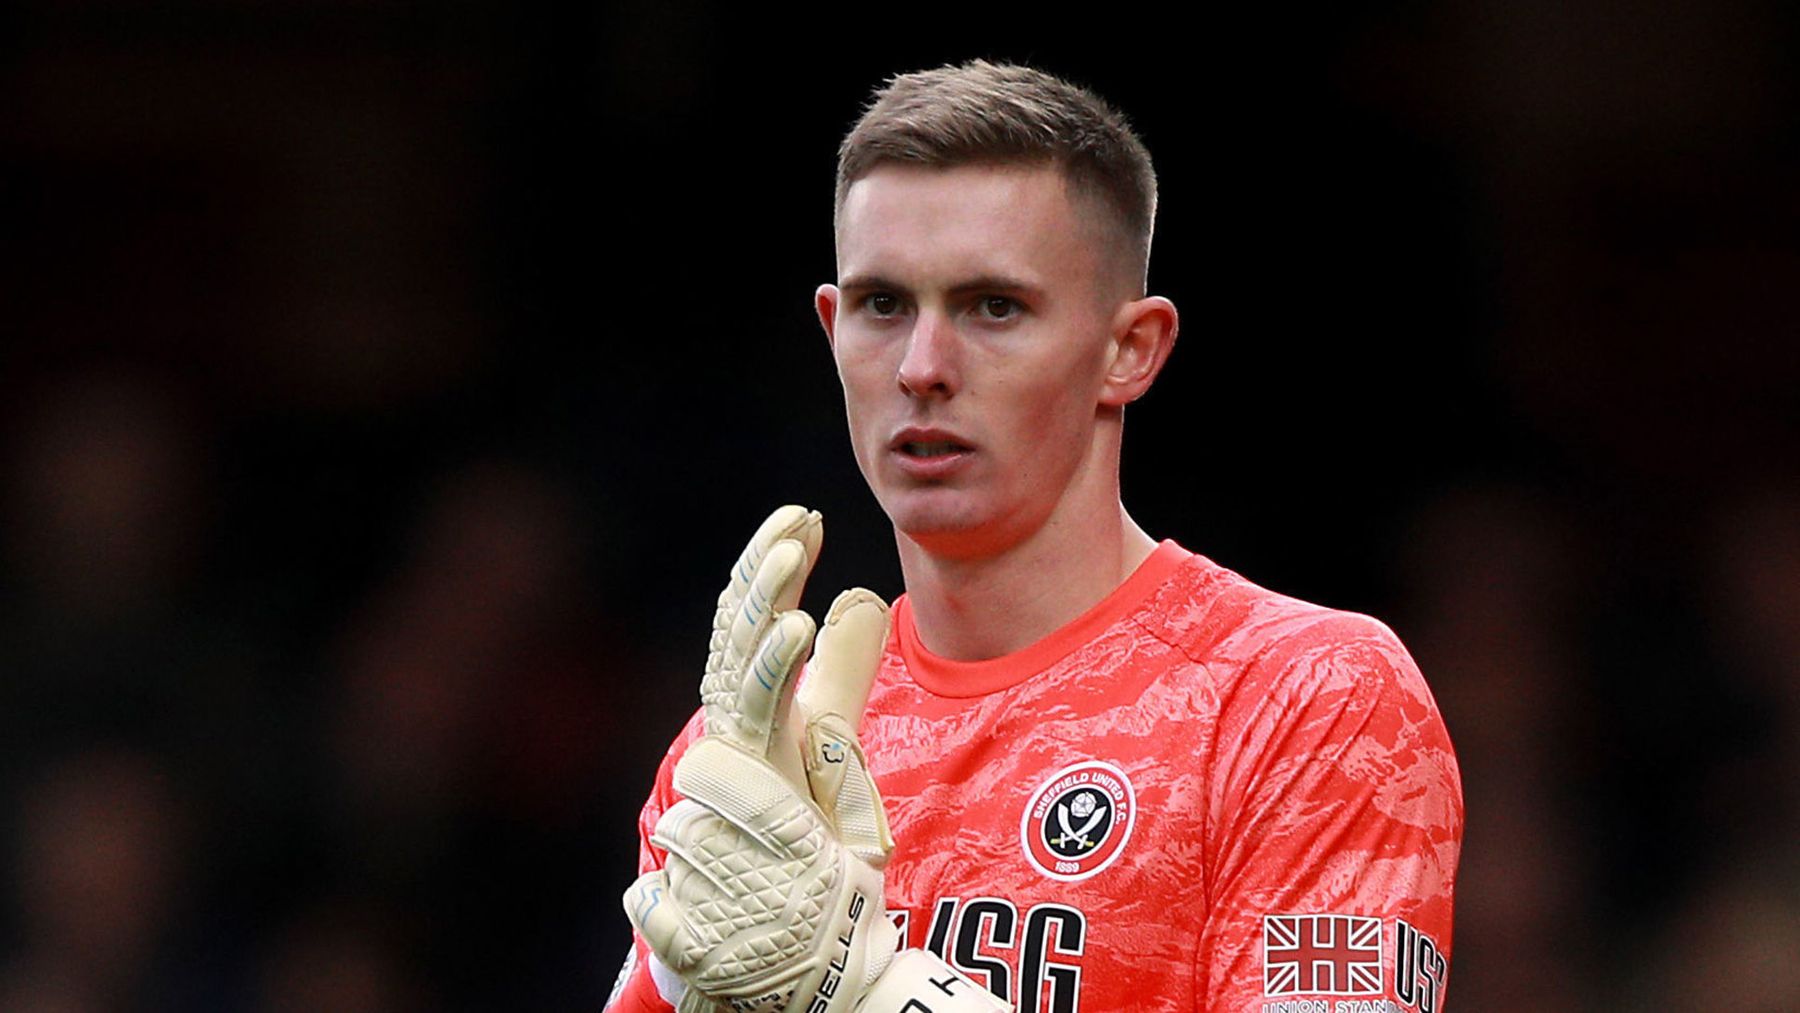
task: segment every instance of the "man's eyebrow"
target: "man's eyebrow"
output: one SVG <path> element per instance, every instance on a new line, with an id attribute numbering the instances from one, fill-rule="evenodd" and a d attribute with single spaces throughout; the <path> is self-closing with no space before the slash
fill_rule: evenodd
<path id="1" fill-rule="evenodd" d="M 1000 275 L 982 275 L 956 284 L 949 289 L 952 294 L 968 294 L 974 292 L 1016 292 L 1029 293 L 1038 291 L 1038 286 L 1021 279 Z M 839 281 L 839 290 L 909 292 L 908 286 L 877 275 L 851 275 Z"/>
<path id="2" fill-rule="evenodd" d="M 1034 293 L 1038 291 L 1038 287 L 1024 280 L 1000 275 L 984 275 L 957 284 L 951 288 L 951 294 L 968 294 L 978 292 L 1003 292 Z"/>
<path id="3" fill-rule="evenodd" d="M 839 281 L 839 290 L 855 290 L 859 291 L 874 290 L 901 292 L 907 291 L 906 286 L 882 277 L 874 275 L 852 275 Z"/>

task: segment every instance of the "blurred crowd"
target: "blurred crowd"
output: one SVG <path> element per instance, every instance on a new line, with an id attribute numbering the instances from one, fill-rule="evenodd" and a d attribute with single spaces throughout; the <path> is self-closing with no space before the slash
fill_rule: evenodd
<path id="1" fill-rule="evenodd" d="M 593 1006 L 618 951 L 597 948 L 616 909 L 610 885 L 628 866 L 638 779 L 625 783 L 634 694 L 616 684 L 632 653 L 611 637 L 581 578 L 579 521 L 571 492 L 516 462 L 483 459 L 453 469 L 426 488 L 396 551 L 325 623 L 314 627 L 272 588 L 223 582 L 205 565 L 209 505 L 229 495 L 226 479 L 203 464 L 205 435 L 143 377 L 66 378 L 21 419 L 7 474 L 7 595 L 0 649 L 9 899 L 0 1010 L 384 1010 L 561 1006 L 584 994 Z"/>
<path id="2" fill-rule="evenodd" d="M 12 110 L 0 125 L 0 784 L 0 1011 L 42 1012 L 597 1009 L 627 945 L 617 897 L 634 874 L 637 810 L 662 749 L 689 712 L 715 580 L 754 521 L 783 498 L 818 504 L 864 538 L 830 543 L 831 573 L 897 591 L 879 517 L 856 487 L 823 345 L 807 332 L 806 285 L 829 269 L 828 168 L 837 129 L 881 74 L 972 54 L 928 48 L 785 69 L 729 47 L 733 15 L 689 4 L 674 23 L 647 5 L 570 12 L 469 3 L 440 18 L 406 5 L 43 4 L 0 15 L 0 68 Z M 1261 497 L 1210 500 L 1209 472 L 1163 476 L 1127 463 L 1127 499 L 1152 528 L 1278 589 L 1378 614 L 1409 644 L 1438 697 L 1460 756 L 1468 809 L 1450 1008 L 1800 1010 L 1800 348 L 1791 311 L 1800 280 L 1796 25 L 1772 4 L 1686 0 L 1650 18 L 1626 4 L 1393 7 L 1318 24 L 1279 73 L 1296 79 L 1232 115 L 1271 122 L 1304 100 L 1357 127 L 1343 164 L 1294 162 L 1308 194 L 1250 193 L 1246 248 L 1338 206 L 1369 231 L 1278 254 L 1364 304 L 1293 310 L 1265 353 L 1209 350 L 1219 327 L 1270 330 L 1253 292 L 1216 291 L 1209 234 L 1208 143 L 1184 118 L 1217 98 L 1059 43 L 987 55 L 1039 59 L 1112 95 L 1138 118 L 1165 173 L 1160 284 L 1187 311 L 1185 343 L 1132 433 L 1161 454 L 1229 445 L 1193 406 L 1257 411 L 1256 371 L 1324 361 L 1358 345 L 1433 368 L 1353 391 L 1338 369 L 1235 465 Z M 819 171 L 755 168 L 759 200 L 717 191 L 698 131 L 748 70 L 815 121 L 729 142 L 788 144 Z M 1268 447 L 1328 424 L 1356 444 L 1323 500 Z M 1360 209 L 1336 179 L 1436 179 Z M 718 328 L 696 356 L 670 325 L 676 301 Z M 1324 561 L 1263 515 L 1295 519 L 1345 551 Z M 699 230 L 736 254 L 688 277 Z M 757 231 L 763 214 L 812 215 L 806 236 Z M 1251 56 L 1287 52 L 1289 28 L 1250 21 L 1273 39 Z"/>

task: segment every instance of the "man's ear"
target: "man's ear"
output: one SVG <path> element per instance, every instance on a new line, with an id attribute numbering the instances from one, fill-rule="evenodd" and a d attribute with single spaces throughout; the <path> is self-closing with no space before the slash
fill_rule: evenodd
<path id="1" fill-rule="evenodd" d="M 820 285 L 815 294 L 815 309 L 829 344 L 835 349 L 835 333 L 836 313 L 840 298 L 840 290 L 833 284 L 828 283 Z"/>
<path id="2" fill-rule="evenodd" d="M 1114 316 L 1106 370 L 1101 393 L 1101 405 L 1118 408 L 1139 398 L 1148 390 L 1172 351 L 1178 331 L 1178 315 L 1174 304 L 1164 297 L 1151 296 L 1125 303 Z"/>

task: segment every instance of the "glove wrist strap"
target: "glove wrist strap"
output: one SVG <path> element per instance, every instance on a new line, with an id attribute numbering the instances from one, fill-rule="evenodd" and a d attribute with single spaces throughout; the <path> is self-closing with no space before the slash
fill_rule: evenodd
<path id="1" fill-rule="evenodd" d="M 975 983 L 927 950 L 908 949 L 897 952 L 886 970 L 869 989 L 856 1008 L 856 1013 L 1012 1013 L 1014 1007 Z"/>

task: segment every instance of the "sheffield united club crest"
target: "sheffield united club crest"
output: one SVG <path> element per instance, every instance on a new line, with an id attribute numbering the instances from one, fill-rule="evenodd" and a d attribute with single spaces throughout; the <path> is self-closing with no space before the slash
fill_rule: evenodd
<path id="1" fill-rule="evenodd" d="M 1101 761 L 1089 761 L 1069 766 L 1052 775 L 1033 792 L 1021 819 L 1021 845 L 1030 863 L 1047 877 L 1070 882 L 1085 879 L 1107 867 L 1121 854 L 1131 834 L 1136 812 L 1135 793 L 1127 776 L 1115 766 Z"/>

